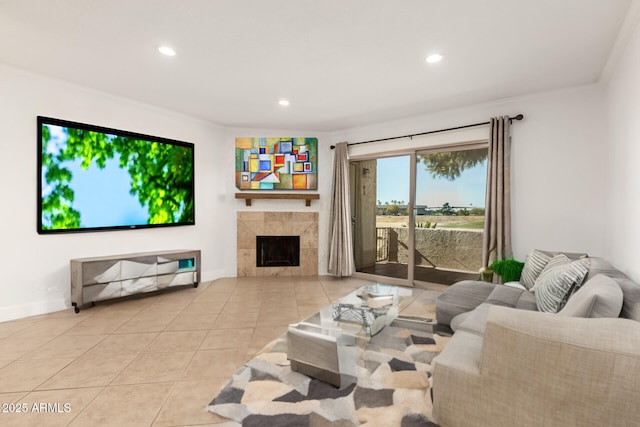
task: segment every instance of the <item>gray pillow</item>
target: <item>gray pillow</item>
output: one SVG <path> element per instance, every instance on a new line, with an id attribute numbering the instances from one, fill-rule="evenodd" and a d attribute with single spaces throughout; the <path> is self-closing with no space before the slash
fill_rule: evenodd
<path id="1" fill-rule="evenodd" d="M 539 311 L 552 313 L 556 313 L 561 310 L 571 292 L 579 288 L 588 272 L 590 261 L 589 257 L 572 261 L 565 255 L 560 254 L 551 259 L 543 271 L 538 277 L 532 290 L 535 292 L 536 302 Z"/>
<path id="2" fill-rule="evenodd" d="M 615 318 L 619 316 L 623 305 L 623 293 L 619 285 L 610 277 L 603 275 L 597 275 L 588 281 L 576 292 L 571 296 L 565 306 L 558 314 L 562 316 L 590 318 L 598 318 L 602 317 Z"/>
<path id="3" fill-rule="evenodd" d="M 543 251 L 535 249 L 526 257 L 525 262 L 521 276 L 520 282 L 526 289 L 531 290 L 533 287 L 537 278 L 544 269 L 552 257 Z"/>

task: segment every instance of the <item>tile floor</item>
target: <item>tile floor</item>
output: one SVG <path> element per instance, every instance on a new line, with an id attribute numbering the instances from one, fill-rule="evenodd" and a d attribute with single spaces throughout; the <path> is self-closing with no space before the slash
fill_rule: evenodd
<path id="1" fill-rule="evenodd" d="M 287 325 L 306 318 L 331 302 L 370 282 L 357 279 L 336 279 L 329 277 L 288 278 L 226 278 L 204 283 L 197 288 L 183 288 L 162 294 L 98 304 L 77 314 L 71 309 L 60 312 L 0 323 L 0 426 L 175 426 L 218 425 L 227 421 L 206 410 L 208 403 L 229 380 L 235 371 L 269 342 L 285 332 Z M 434 284 L 432 289 L 414 289 L 413 298 L 402 305 L 403 314 L 433 316 L 433 301 L 443 287 Z"/>

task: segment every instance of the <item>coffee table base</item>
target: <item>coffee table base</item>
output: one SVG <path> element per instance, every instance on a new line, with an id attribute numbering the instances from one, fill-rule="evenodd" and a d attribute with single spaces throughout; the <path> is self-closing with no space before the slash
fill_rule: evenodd
<path id="1" fill-rule="evenodd" d="M 319 380 L 335 386 L 339 388 L 355 382 L 355 377 L 349 376 L 349 375 L 332 372 L 315 366 L 293 360 L 291 360 L 291 370 Z"/>

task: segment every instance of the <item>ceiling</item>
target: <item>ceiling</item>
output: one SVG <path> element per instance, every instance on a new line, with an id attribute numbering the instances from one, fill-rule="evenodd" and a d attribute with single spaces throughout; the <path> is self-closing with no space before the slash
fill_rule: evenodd
<path id="1" fill-rule="evenodd" d="M 0 0 L 0 62 L 199 118 L 228 127 L 260 127 L 323 131 L 345 129 L 413 115 L 598 81 L 632 0 L 177 0 Z M 175 57 L 162 56 L 155 48 L 165 43 L 178 51 Z M 445 57 L 437 64 L 425 63 L 426 55 L 438 51 Z M 280 98 L 291 100 L 288 108 L 277 105 Z"/>

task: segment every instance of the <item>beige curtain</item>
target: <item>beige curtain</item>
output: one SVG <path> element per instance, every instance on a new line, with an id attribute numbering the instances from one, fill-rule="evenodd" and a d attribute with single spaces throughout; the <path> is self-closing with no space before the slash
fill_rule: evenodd
<path id="1" fill-rule="evenodd" d="M 336 144 L 334 152 L 331 205 L 330 206 L 328 274 L 340 277 L 353 275 L 354 266 L 350 204 L 349 183 L 349 163 L 347 142 Z"/>
<path id="2" fill-rule="evenodd" d="M 490 133 L 487 170 L 487 185 L 485 209 L 485 219 L 483 239 L 483 266 L 487 266 L 497 259 L 505 259 L 512 256 L 511 237 L 511 199 L 510 168 L 511 147 L 510 126 L 509 116 L 504 116 L 490 119 Z"/>

